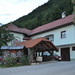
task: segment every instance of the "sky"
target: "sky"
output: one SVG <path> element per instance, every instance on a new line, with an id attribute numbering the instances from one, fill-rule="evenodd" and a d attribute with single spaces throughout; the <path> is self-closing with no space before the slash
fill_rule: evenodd
<path id="1" fill-rule="evenodd" d="M 28 14 L 29 13 L 33 11 L 31 10 L 33 10 L 39 6 L 44 4 L 45 3 L 49 1 L 47 0 L 0 0 L 0 23 L 5 24 L 13 21 L 23 16 Z"/>

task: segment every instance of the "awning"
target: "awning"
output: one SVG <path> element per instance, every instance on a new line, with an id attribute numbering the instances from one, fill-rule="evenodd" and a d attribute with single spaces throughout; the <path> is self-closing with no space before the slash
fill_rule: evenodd
<path id="1" fill-rule="evenodd" d="M 24 48 L 24 46 L 3 46 L 2 45 L 1 50 L 20 50 Z"/>

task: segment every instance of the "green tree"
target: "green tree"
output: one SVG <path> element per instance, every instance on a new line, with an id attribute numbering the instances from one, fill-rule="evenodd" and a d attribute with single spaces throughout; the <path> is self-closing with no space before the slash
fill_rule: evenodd
<path id="1" fill-rule="evenodd" d="M 72 0 L 73 5 L 74 3 L 73 10 L 73 14 L 75 14 L 75 0 Z"/>
<path id="2" fill-rule="evenodd" d="M 24 27 L 29 29 L 33 29 L 40 26 L 48 23 L 56 20 L 61 18 L 61 13 L 65 11 L 66 12 L 66 16 L 70 15 L 71 13 L 72 15 L 73 9 L 73 4 L 75 1 L 75 0 L 49 0 L 48 2 L 42 5 L 35 9 L 30 13 L 29 14 L 22 17 L 14 21 L 13 23 L 18 26 L 22 28 L 24 28 Z"/>
<path id="3" fill-rule="evenodd" d="M 74 4 L 73 9 L 73 14 L 75 14 L 75 0 L 72 0 L 73 6 Z M 74 21 L 73 21 L 75 24 L 75 18 L 74 16 Z"/>
<path id="4" fill-rule="evenodd" d="M 72 3 L 75 3 L 75 0 L 72 0 Z"/>
<path id="5" fill-rule="evenodd" d="M 0 47 L 4 45 L 7 45 L 7 42 L 9 42 L 14 39 L 13 35 L 9 33 L 11 32 L 8 30 L 3 29 L 5 28 L 0 27 Z"/>

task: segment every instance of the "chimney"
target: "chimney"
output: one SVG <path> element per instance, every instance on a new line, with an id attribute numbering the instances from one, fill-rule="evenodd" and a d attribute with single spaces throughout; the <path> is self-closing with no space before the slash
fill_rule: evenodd
<path id="1" fill-rule="evenodd" d="M 64 18 L 66 17 L 66 12 L 64 12 L 61 14 L 63 19 Z"/>

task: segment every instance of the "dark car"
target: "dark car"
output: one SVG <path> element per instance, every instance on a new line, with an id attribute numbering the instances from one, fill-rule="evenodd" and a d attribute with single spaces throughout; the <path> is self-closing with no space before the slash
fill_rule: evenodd
<path id="1" fill-rule="evenodd" d="M 44 55 L 43 58 L 44 61 L 56 60 L 61 61 L 61 56 L 57 55 L 58 54 L 53 53 L 53 57 L 49 52 L 46 52 L 42 55 Z"/>
<path id="2" fill-rule="evenodd" d="M 57 55 L 58 54 L 53 54 L 54 61 L 55 60 L 61 61 L 61 56 Z"/>
<path id="3" fill-rule="evenodd" d="M 0 56 L 0 61 L 2 61 L 2 56 Z"/>

